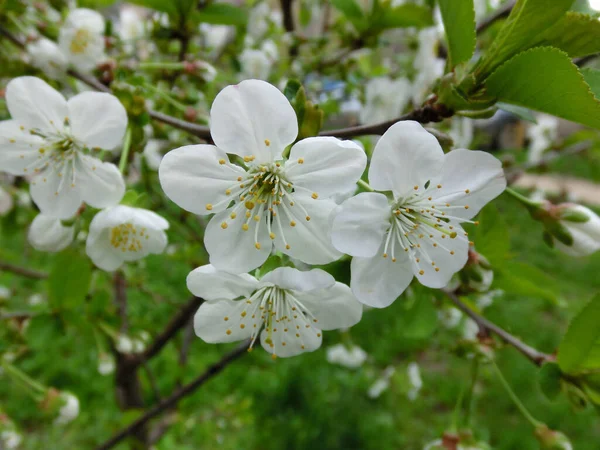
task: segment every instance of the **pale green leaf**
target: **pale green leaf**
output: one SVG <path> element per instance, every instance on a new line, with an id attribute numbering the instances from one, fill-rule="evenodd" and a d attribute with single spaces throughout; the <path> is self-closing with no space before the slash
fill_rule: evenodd
<path id="1" fill-rule="evenodd" d="M 536 297 L 544 299 L 554 304 L 560 304 L 560 286 L 553 278 L 541 270 L 535 267 L 525 263 L 515 261 L 511 261 L 497 268 L 495 272 L 494 286 L 504 290 L 505 292 L 523 296 Z"/>
<path id="2" fill-rule="evenodd" d="M 557 358 L 559 365 L 563 372 L 571 374 L 593 369 L 600 369 L 600 295 L 597 295 L 577 314 L 571 322 L 566 334 L 560 345 Z"/>
<path id="3" fill-rule="evenodd" d="M 48 299 L 50 304 L 53 308 L 66 309 L 75 307 L 83 303 L 88 292 L 91 279 L 91 266 L 88 258 L 75 251 L 67 250 L 55 256 L 52 268 L 48 278 Z"/>
<path id="4" fill-rule="evenodd" d="M 409 27 L 423 28 L 434 24 L 431 10 L 426 7 L 414 4 L 405 4 L 393 8 L 381 10 L 382 14 L 377 18 L 371 26 L 377 29 L 387 29 Z"/>
<path id="5" fill-rule="evenodd" d="M 600 100 L 600 70 L 589 68 L 582 68 L 581 72 L 586 82 L 590 87 L 596 98 Z"/>
<path id="6" fill-rule="evenodd" d="M 499 264 L 505 260 L 510 249 L 510 238 L 508 228 L 503 217 L 499 212 L 495 205 L 489 203 L 479 214 L 477 218 L 480 224 L 475 228 L 474 239 L 477 252 L 483 255 L 493 264 Z"/>
<path id="7" fill-rule="evenodd" d="M 226 3 L 212 3 L 199 10 L 196 19 L 203 23 L 217 24 L 226 25 L 245 26 L 248 19 L 247 11 L 244 9 L 237 6 Z"/>
<path id="8" fill-rule="evenodd" d="M 476 44 L 475 15 L 473 0 L 438 0 L 439 5 L 447 37 L 449 49 L 449 63 L 451 69 L 462 63 L 470 60 L 474 53 Z"/>
<path id="9" fill-rule="evenodd" d="M 485 84 L 487 94 L 495 97 L 500 101 L 521 106 L 550 114 L 595 128 L 600 130 L 600 103 L 594 96 L 579 70 L 572 62 L 568 55 L 557 49 L 549 47 L 539 47 L 521 53 L 504 64 L 489 77 Z"/>
<path id="10" fill-rule="evenodd" d="M 426 291 L 420 291 L 415 297 L 407 300 L 407 308 L 399 318 L 402 325 L 402 333 L 406 338 L 415 339 L 424 339 L 429 337 L 435 330 L 437 326 L 437 312 L 432 301 L 431 295 L 427 295 Z"/>
<path id="11" fill-rule="evenodd" d="M 542 35 L 537 45 L 543 45 L 556 47 L 566 52 L 572 57 L 582 57 L 600 52 L 600 21 L 590 15 L 572 12 L 571 11 Z"/>
<path id="12" fill-rule="evenodd" d="M 553 362 L 543 364 L 538 373 L 538 382 L 541 390 L 546 397 L 550 400 L 555 400 L 561 392 L 561 378 L 562 374 L 560 369 L 557 364 Z"/>
<path id="13" fill-rule="evenodd" d="M 533 113 L 530 109 L 522 107 L 515 105 L 507 104 L 509 103 L 498 102 L 496 106 L 500 109 L 515 115 L 523 120 L 525 120 L 534 123 L 538 123 Z"/>

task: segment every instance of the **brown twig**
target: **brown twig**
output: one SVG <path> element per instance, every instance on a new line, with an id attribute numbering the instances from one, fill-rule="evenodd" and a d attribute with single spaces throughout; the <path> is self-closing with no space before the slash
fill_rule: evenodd
<path id="1" fill-rule="evenodd" d="M 40 280 L 48 278 L 48 274 L 44 272 L 39 271 L 14 265 L 9 263 L 0 261 L 0 271 L 8 272 L 25 277 Z"/>
<path id="2" fill-rule="evenodd" d="M 138 430 L 145 426 L 147 422 L 175 406 L 183 398 L 191 394 L 197 389 L 223 370 L 231 363 L 247 352 L 249 342 L 245 341 L 214 364 L 209 367 L 205 372 L 193 381 L 181 388 L 149 410 L 138 419 L 104 443 L 98 446 L 96 450 L 107 450 L 112 448 L 128 436 L 133 434 Z"/>
<path id="3" fill-rule="evenodd" d="M 122 334 L 126 334 L 128 329 L 127 304 L 126 280 L 124 274 L 120 271 L 116 271 L 113 277 L 114 297 L 114 302 L 121 320 L 120 331 Z"/>
<path id="4" fill-rule="evenodd" d="M 506 331 L 478 314 L 461 301 L 455 293 L 447 291 L 445 292 L 449 299 L 453 302 L 455 306 L 477 323 L 480 329 L 497 335 L 501 340 L 515 348 L 535 364 L 539 366 L 548 361 L 555 359 L 550 355 L 541 352 L 524 343 Z"/>

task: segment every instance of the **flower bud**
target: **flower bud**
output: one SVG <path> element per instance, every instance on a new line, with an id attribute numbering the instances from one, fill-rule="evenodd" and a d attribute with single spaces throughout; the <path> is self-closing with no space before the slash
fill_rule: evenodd
<path id="1" fill-rule="evenodd" d="M 484 256 L 474 251 L 469 249 L 467 263 L 460 274 L 461 281 L 470 288 L 478 292 L 485 292 L 489 290 L 494 278 L 494 274 L 490 264 Z"/>
<path id="2" fill-rule="evenodd" d="M 554 243 L 556 248 L 572 256 L 583 256 L 591 254 L 600 249 L 600 217 L 588 208 L 581 205 L 573 204 L 561 204 L 556 207 L 560 224 L 562 228 L 570 236 L 570 240 L 561 239 L 553 233 L 551 234 L 558 239 Z"/>
<path id="3" fill-rule="evenodd" d="M 68 63 L 67 58 L 56 43 L 46 38 L 41 38 L 39 39 L 27 44 L 26 49 L 31 58 L 31 64 L 45 73 L 49 78 L 58 79 L 65 76 Z"/>
<path id="4" fill-rule="evenodd" d="M 545 425 L 542 425 L 535 429 L 535 436 L 540 441 L 541 449 L 546 450 L 573 450 L 572 445 L 567 437 L 562 433 L 557 431 L 551 430 Z"/>
<path id="5" fill-rule="evenodd" d="M 115 363 L 114 359 L 110 354 L 104 353 L 100 353 L 98 361 L 98 372 L 104 376 L 109 375 L 114 372 L 115 368 Z"/>
<path id="6" fill-rule="evenodd" d="M 58 219 L 41 214 L 39 214 L 33 221 L 29 230 L 28 239 L 31 245 L 38 251 L 53 252 L 58 252 L 70 245 L 74 237 L 74 226 L 66 226 Z"/>

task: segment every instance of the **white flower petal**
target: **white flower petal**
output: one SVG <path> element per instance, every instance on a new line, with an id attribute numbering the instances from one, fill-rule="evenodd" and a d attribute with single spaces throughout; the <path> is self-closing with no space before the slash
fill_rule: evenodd
<path id="1" fill-rule="evenodd" d="M 266 82 L 258 80 L 245 80 L 237 85 L 229 86 L 222 90 L 215 99 L 212 106 L 210 125 L 212 138 L 217 146 L 228 153 L 244 156 L 255 156 L 257 163 L 280 159 L 284 149 L 296 139 L 298 132 L 298 128 L 296 114 L 286 97 L 275 87 Z"/>
<path id="2" fill-rule="evenodd" d="M 73 217 L 81 205 L 82 201 L 81 190 L 73 181 L 74 178 L 72 166 L 68 164 L 64 164 L 62 168 L 55 167 L 45 170 L 32 181 L 30 188 L 31 197 L 43 214 L 60 219 L 69 219 Z"/>
<path id="3" fill-rule="evenodd" d="M 260 222 L 249 220 L 249 228 L 246 232 L 242 228 L 242 223 L 246 220 L 240 216 L 234 221 L 230 221 L 230 211 L 228 210 L 217 214 L 211 219 L 205 231 L 204 244 L 210 256 L 210 263 L 218 269 L 234 273 L 241 273 L 250 271 L 261 265 L 268 258 L 273 245 L 268 235 L 264 214 Z M 227 227 L 223 229 L 222 224 L 229 222 Z M 257 225 L 259 229 L 258 234 L 255 233 Z M 259 245 L 258 250 L 256 246 L 257 241 Z"/>
<path id="4" fill-rule="evenodd" d="M 83 200 L 90 205 L 96 208 L 104 208 L 118 204 L 124 196 L 125 190 L 125 184 L 122 175 L 114 164 L 106 162 L 102 162 L 96 158 L 85 155 L 78 155 L 75 186 L 80 189 Z"/>
<path id="5" fill-rule="evenodd" d="M 261 280 L 261 285 L 270 283 L 282 289 L 298 291 L 310 291 L 319 290 L 333 286 L 336 280 L 328 273 L 319 269 L 315 269 L 308 271 L 302 271 L 289 267 L 279 267 L 265 275 Z"/>
<path id="6" fill-rule="evenodd" d="M 303 305 L 307 307 L 317 321 L 312 323 L 321 330 L 331 330 L 351 327 L 360 321 L 362 316 L 363 306 L 359 303 L 349 287 L 342 283 L 337 282 L 332 286 L 318 291 L 306 292 L 293 292 L 296 297 Z"/>
<path id="7" fill-rule="evenodd" d="M 425 130 L 420 123 L 412 121 L 403 121 L 395 124 L 387 130 L 377 143 L 374 150 L 369 171 L 369 183 L 374 189 L 382 191 L 393 191 L 396 197 L 412 193 L 415 185 L 423 190 L 423 185 L 442 168 L 444 153 L 436 138 Z"/>
<path id="8" fill-rule="evenodd" d="M 110 239 L 110 229 L 104 229 L 98 235 L 94 236 L 90 233 L 86 242 L 86 253 L 95 265 L 101 269 L 106 271 L 111 272 L 119 268 L 124 263 L 123 259 L 119 257 L 118 253 L 109 245 Z"/>
<path id="9" fill-rule="evenodd" d="M 8 109 L 12 117 L 20 126 L 24 126 L 28 130 L 32 129 L 55 132 L 64 128 L 64 121 L 68 114 L 67 103 L 63 96 L 44 81 L 35 77 L 26 76 L 13 79 L 8 84 L 6 90 L 6 100 Z"/>
<path id="10" fill-rule="evenodd" d="M 22 130 L 16 120 L 7 120 L 5 121 L 0 121 L 0 171 L 21 176 L 27 173 L 23 170 L 33 166 L 40 158 L 39 148 L 43 147 L 44 141 L 41 137 L 30 134 L 29 131 Z"/>
<path id="11" fill-rule="evenodd" d="M 44 72 L 49 77 L 53 79 L 63 78 L 66 74 L 68 62 L 66 57 L 55 42 L 43 37 L 42 37 L 26 45 L 27 52 L 31 57 L 30 63 Z"/>
<path id="12" fill-rule="evenodd" d="M 304 188 L 310 196 L 314 191 L 321 198 L 328 198 L 335 194 L 348 191 L 353 188 L 364 171 L 367 161 L 366 155 L 363 149 L 352 141 L 344 141 L 330 137 L 316 137 L 304 139 L 292 147 L 289 159 L 285 166 L 286 175 L 295 187 Z M 298 163 L 299 159 L 302 163 Z"/>
<path id="13" fill-rule="evenodd" d="M 196 335 L 208 343 L 222 343 L 238 341 L 249 338 L 254 330 L 253 326 L 245 326 L 241 329 L 241 314 L 248 304 L 243 300 L 237 301 L 225 299 L 212 302 L 204 302 L 194 317 L 194 327 Z"/>
<path id="14" fill-rule="evenodd" d="M 563 220 L 559 222 L 567 228 L 573 238 L 573 246 L 568 246 L 555 239 L 554 244 L 557 249 L 571 256 L 579 257 L 589 255 L 600 249 L 600 217 L 588 208 L 581 205 L 571 205 L 568 209 L 587 215 L 590 219 L 586 222 L 571 222 Z"/>
<path id="15" fill-rule="evenodd" d="M 72 135 L 79 141 L 89 148 L 99 148 L 107 150 L 111 150 L 120 145 L 126 130 L 128 121 L 126 110 L 117 98 L 111 94 L 96 92 L 83 92 L 73 97 L 67 101 L 69 122 Z"/>
<path id="16" fill-rule="evenodd" d="M 227 195 L 226 191 L 239 184 L 238 178 L 247 176 L 241 168 L 230 163 L 226 153 L 217 147 L 209 145 L 193 145 L 179 148 L 167 153 L 164 157 L 159 168 L 159 176 L 161 185 L 167 196 L 179 206 L 191 212 L 202 215 L 220 212 L 227 208 L 229 203 L 227 199 L 233 197 Z M 224 161 L 223 165 L 218 161 Z"/>
<path id="17" fill-rule="evenodd" d="M 404 252 L 398 255 L 396 262 L 392 262 L 391 257 L 383 258 L 385 241 L 374 257 L 368 258 L 354 257 L 351 263 L 351 290 L 360 302 L 369 306 L 380 308 L 388 307 L 409 285 L 413 277 L 410 263 Z"/>
<path id="18" fill-rule="evenodd" d="M 342 254 L 335 249 L 331 243 L 331 228 L 329 218 L 336 205 L 333 201 L 327 199 L 323 200 L 317 200 L 299 195 L 294 195 L 294 205 L 290 206 L 289 196 L 284 197 L 282 203 L 278 208 L 278 215 L 272 226 L 275 236 L 275 245 L 277 249 L 292 257 L 309 264 L 326 264 L 339 258 Z M 281 224 L 281 231 L 277 223 Z M 306 220 L 307 216 L 311 220 Z"/>
<path id="19" fill-rule="evenodd" d="M 105 29 L 104 17 L 96 11 L 84 8 L 72 9 L 60 30 L 58 42 L 60 48 L 68 58 L 70 63 L 79 70 L 84 71 L 90 71 L 94 69 L 98 63 L 105 59 L 104 49 L 105 47 L 105 42 L 103 34 Z"/>
<path id="20" fill-rule="evenodd" d="M 53 252 L 58 252 L 66 248 L 73 241 L 74 235 L 74 227 L 67 227 L 63 226 L 60 220 L 42 214 L 38 214 L 31 224 L 28 234 L 28 239 L 31 245 L 38 251 Z"/>
<path id="21" fill-rule="evenodd" d="M 257 289 L 258 281 L 252 276 L 248 274 L 232 274 L 218 270 L 211 265 L 204 265 L 193 270 L 187 277 L 187 288 L 195 295 L 209 301 L 224 299 L 228 299 L 232 300 L 241 297 L 248 297 Z"/>
<path id="22" fill-rule="evenodd" d="M 261 344 L 266 351 L 279 357 L 288 357 L 295 356 L 302 353 L 314 351 L 320 347 L 322 342 L 322 331 L 316 328 L 300 313 L 297 319 L 287 328 L 279 326 L 276 331 L 268 332 L 265 328 L 260 335 Z"/>
<path id="23" fill-rule="evenodd" d="M 353 256 L 366 257 L 373 257 L 381 245 L 386 231 L 390 225 L 390 218 L 391 212 L 387 197 L 383 194 L 367 192 L 359 194 L 347 200 L 338 207 L 332 223 L 332 243 L 336 249 Z"/>
<path id="24" fill-rule="evenodd" d="M 430 238 L 419 239 L 420 248 L 415 248 L 415 253 L 420 262 L 418 263 L 412 260 L 414 274 L 423 285 L 433 288 L 441 288 L 447 285 L 453 274 L 462 269 L 466 263 L 468 258 L 468 250 L 469 244 L 460 225 L 454 224 L 453 225 L 458 235 L 454 240 L 448 237 L 444 239 L 437 237 L 434 238 L 437 244 L 436 247 Z M 421 269 L 423 272 L 422 276 L 420 273 Z"/>
<path id="25" fill-rule="evenodd" d="M 467 219 L 474 217 L 485 205 L 503 192 L 506 187 L 506 181 L 500 160 L 486 152 L 458 149 L 450 152 L 444 156 L 444 163 L 439 180 L 442 188 L 433 192 L 434 200 L 446 202 L 453 206 L 468 206 L 468 208 L 456 208 L 451 211 L 451 215 Z"/>

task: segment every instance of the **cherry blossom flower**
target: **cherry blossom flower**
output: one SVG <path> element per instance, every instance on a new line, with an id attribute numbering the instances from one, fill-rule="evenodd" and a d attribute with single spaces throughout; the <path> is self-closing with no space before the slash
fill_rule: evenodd
<path id="1" fill-rule="evenodd" d="M 59 414 L 54 423 L 58 425 L 65 425 L 71 422 L 77 418 L 79 414 L 80 408 L 79 400 L 76 396 L 71 393 L 63 391 L 60 394 L 59 400 L 63 403 L 59 410 Z"/>
<path id="2" fill-rule="evenodd" d="M 390 120 L 399 117 L 411 98 L 411 88 L 410 81 L 405 78 L 401 78 L 394 80 L 388 77 L 377 77 L 368 81 L 365 90 L 365 104 L 360 113 L 360 121 L 364 124 L 371 124 Z"/>
<path id="3" fill-rule="evenodd" d="M 5 449 L 10 450 L 17 449 L 21 445 L 22 441 L 22 435 L 13 429 L 9 430 L 4 430 L 0 431 L 0 443 L 3 447 L 1 448 L 7 448 Z"/>
<path id="4" fill-rule="evenodd" d="M 328 362 L 332 364 L 337 364 L 349 368 L 358 368 L 367 360 L 367 353 L 361 348 L 357 346 L 352 346 L 349 348 L 343 344 L 337 344 L 327 349 L 326 357 Z"/>
<path id="5" fill-rule="evenodd" d="M 0 169 L 14 175 L 29 175 L 31 179 L 31 196 L 44 215 L 64 219 L 72 218 L 83 201 L 96 208 L 101 208 L 117 204 L 124 194 L 125 184 L 115 164 L 104 163 L 94 156 L 94 152 L 100 149 L 113 150 L 121 141 L 127 125 L 126 111 L 116 97 L 106 93 L 86 92 L 77 95 L 68 100 L 42 80 L 34 77 L 18 77 L 9 82 L 6 91 L 6 103 L 13 120 L 0 121 Z"/>
<path id="6" fill-rule="evenodd" d="M 532 163 L 538 163 L 541 159 L 544 152 L 551 147 L 554 142 L 558 139 L 558 132 L 559 120 L 553 116 L 545 114 L 538 114 L 536 117 L 537 123 L 529 126 L 527 130 L 527 137 L 529 138 L 528 161 Z"/>
<path id="7" fill-rule="evenodd" d="M 72 65 L 79 70 L 84 71 L 91 71 L 101 62 L 105 59 L 105 42 L 104 38 L 105 22 L 101 14 L 93 10 L 84 8 L 71 10 L 59 32 L 59 47 Z"/>
<path id="8" fill-rule="evenodd" d="M 267 53 L 259 49 L 245 49 L 239 56 L 241 71 L 241 75 L 245 78 L 253 78 L 265 80 L 269 77 L 273 63 L 267 54 Z"/>
<path id="9" fill-rule="evenodd" d="M 167 237 L 165 231 L 170 226 L 166 220 L 152 211 L 121 205 L 102 210 L 93 219 L 90 225 L 86 246 L 86 252 L 96 266 L 106 271 L 113 271 L 117 269 L 125 262 L 135 261 L 143 258 L 150 254 L 160 254 L 165 250 L 167 243 Z"/>
<path id="10" fill-rule="evenodd" d="M 395 124 L 384 134 L 375 147 L 369 171 L 370 186 L 379 191 L 391 191 L 393 199 L 379 192 L 362 193 L 344 202 L 333 219 L 332 241 L 337 249 L 354 256 L 351 265 L 352 278 L 351 287 L 358 300 L 372 307 L 387 307 L 409 286 L 414 274 L 423 285 L 433 288 L 442 288 L 449 282 L 452 275 L 463 267 L 467 261 L 469 241 L 460 224 L 471 220 L 484 205 L 504 191 L 506 182 L 500 161 L 485 152 L 457 149 L 445 155 L 436 139 L 416 122 L 406 121 Z"/>
<path id="11" fill-rule="evenodd" d="M 31 64 L 45 73 L 49 78 L 56 79 L 62 78 L 66 73 L 68 62 L 67 58 L 56 43 L 46 38 L 42 38 L 27 44 L 26 49 L 31 58 Z"/>
<path id="12" fill-rule="evenodd" d="M 557 209 L 562 217 L 559 222 L 568 232 L 572 239 L 571 245 L 562 242 L 554 237 L 552 237 L 554 247 L 568 255 L 577 257 L 590 255 L 600 249 L 600 217 L 590 209 L 582 205 L 565 203 L 557 206 Z"/>
<path id="13" fill-rule="evenodd" d="M 0 216 L 3 216 L 9 213 L 13 209 L 14 203 L 11 194 L 4 189 L 0 185 Z"/>
<path id="14" fill-rule="evenodd" d="M 28 239 L 33 248 L 39 251 L 50 252 L 58 252 L 70 245 L 74 238 L 75 226 L 66 226 L 58 219 L 48 216 L 42 214 L 38 214 L 33 221 L 28 232 Z"/>
<path id="15" fill-rule="evenodd" d="M 197 214 L 215 214 L 206 228 L 204 243 L 209 253 L 211 264 L 219 269 L 238 273 L 247 272 L 259 266 L 267 259 L 273 247 L 290 256 L 308 264 L 325 264 L 342 256 L 331 244 L 329 217 L 336 205 L 330 198 L 336 194 L 349 191 L 360 177 L 366 165 L 366 156 L 362 149 L 353 142 L 327 137 L 306 138 L 292 146 L 288 160 L 283 157 L 284 149 L 294 141 L 299 131 L 295 112 L 283 94 L 272 85 L 258 80 L 246 80 L 238 85 L 227 87 L 217 95 L 211 110 L 211 133 L 216 145 L 196 145 L 181 147 L 166 154 L 159 169 L 161 185 L 168 197 L 184 209 Z M 238 155 L 244 166 L 231 163 L 227 154 Z"/>
<path id="16" fill-rule="evenodd" d="M 356 300 L 347 286 L 338 282 L 329 274 L 319 269 L 304 272 L 288 267 L 278 268 L 266 274 L 260 281 L 247 274 L 237 275 L 219 271 L 209 264 L 196 269 L 189 274 L 187 280 L 188 289 L 194 294 L 206 300 L 199 309 L 194 319 L 195 333 L 207 343 L 233 342 L 250 338 L 252 347 L 259 336 L 263 348 L 274 356 L 288 357 L 315 350 L 321 346 L 323 331 L 351 327 L 361 319 L 362 307 Z"/>

